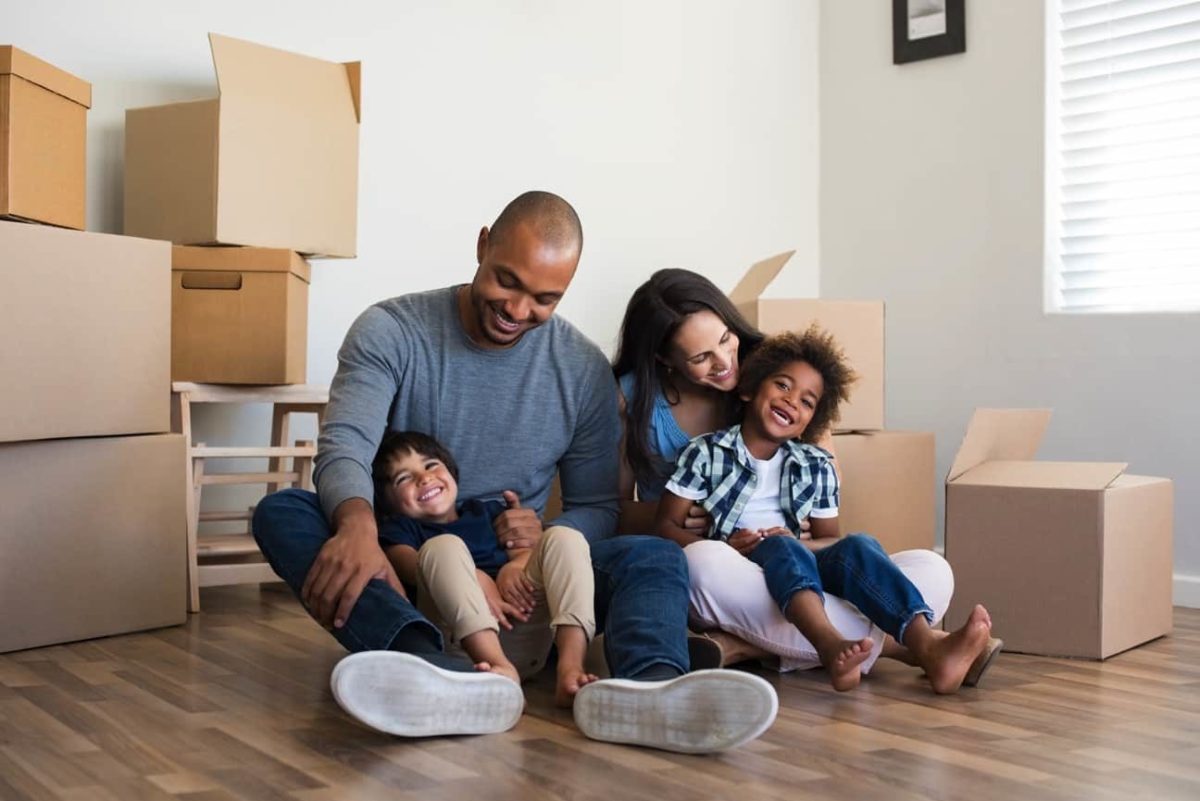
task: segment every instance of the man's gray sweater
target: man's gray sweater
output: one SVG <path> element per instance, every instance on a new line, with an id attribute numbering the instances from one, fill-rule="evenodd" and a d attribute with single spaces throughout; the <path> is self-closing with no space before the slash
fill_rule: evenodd
<path id="1" fill-rule="evenodd" d="M 458 316 L 455 287 L 393 298 L 371 306 L 354 322 L 338 354 L 339 364 L 319 440 L 315 479 L 323 509 L 329 518 L 340 503 L 356 496 L 373 503 L 372 461 L 385 429 L 417 430 L 433 436 L 449 449 L 459 466 L 459 499 L 501 499 L 503 490 L 515 490 L 524 505 L 543 511 L 556 470 L 560 474 L 564 512 L 555 522 L 581 531 L 590 541 L 612 535 L 616 525 L 620 428 L 615 380 L 601 351 L 567 321 L 555 315 L 507 349 L 483 349 L 469 339 Z"/>

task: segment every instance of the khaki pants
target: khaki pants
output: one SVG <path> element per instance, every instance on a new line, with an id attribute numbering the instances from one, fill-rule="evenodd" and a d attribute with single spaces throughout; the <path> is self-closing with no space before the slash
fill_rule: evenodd
<path id="1" fill-rule="evenodd" d="M 556 525 L 544 532 L 525 569 L 525 574 L 545 598 L 535 606 L 528 622 L 513 620 L 512 631 L 502 631 L 490 611 L 476 575 L 476 569 L 466 545 L 462 539 L 452 534 L 441 535 L 428 540 L 418 553 L 418 609 L 444 632 L 448 652 L 461 652 L 462 637 L 487 629 L 498 631 L 502 648 L 523 679 L 534 675 L 543 667 L 553 641 L 554 631 L 560 625 L 580 626 L 590 642 L 595 630 L 594 601 L 594 579 L 588 545 L 580 531 Z"/>

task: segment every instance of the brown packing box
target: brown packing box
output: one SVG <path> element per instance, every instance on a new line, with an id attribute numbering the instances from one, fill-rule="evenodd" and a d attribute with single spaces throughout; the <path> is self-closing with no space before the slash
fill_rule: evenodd
<path id="1" fill-rule="evenodd" d="M 0 608 L 5 610 L 0 631 L 0 652 L 10 651 L 183 623 L 186 617 L 185 449 L 182 435 L 76 439 L 0 445 Z"/>
<path id="2" fill-rule="evenodd" d="M 78 229 L 85 228 L 86 182 L 86 119 L 91 100 L 90 84 L 12 46 L 0 46 L 0 215 Z"/>
<path id="3" fill-rule="evenodd" d="M 801 332 L 814 322 L 833 334 L 859 376 L 858 381 L 852 386 L 849 402 L 842 406 L 840 420 L 836 425 L 836 431 L 876 430 L 884 428 L 884 305 L 882 301 L 853 301 L 793 298 L 764 298 L 760 297 L 795 252 L 789 251 L 754 264 L 728 296 L 751 323 L 767 334 L 794 331 Z"/>
<path id="4" fill-rule="evenodd" d="M 955 572 L 955 594 L 947 618 L 947 628 L 960 627 L 975 603 L 984 603 L 1007 650 L 1043 655 L 1103 659 L 1172 631 L 1172 585 L 1173 483 L 1167 479 L 1125 475 L 1125 464 L 1032 461 L 1049 420 L 1050 410 L 977 409 L 946 480 L 946 555 Z"/>
<path id="5" fill-rule="evenodd" d="M 170 244 L 163 242 L 0 221 L 0 356 L 0 442 L 53 438 L 169 432 L 170 428 Z"/>
<path id="6" fill-rule="evenodd" d="M 124 211 L 125 233 L 168 240 L 180 244 L 227 244 L 289 249 L 312 255 L 354 257 L 356 250 L 358 143 L 360 111 L 360 64 L 337 64 L 210 33 L 210 44 L 220 97 L 126 111 Z"/>
<path id="7" fill-rule="evenodd" d="M 259 248 L 174 246 L 172 257 L 172 313 L 171 368 L 172 380 L 232 384 L 292 384 L 306 381 L 308 291 L 310 279 L 310 265 L 293 251 Z"/>
<path id="8" fill-rule="evenodd" d="M 832 439 L 832 445 L 841 474 L 839 523 L 842 533 L 868 533 L 877 539 L 889 553 L 912 549 L 932 549 L 935 545 L 936 466 L 934 433 L 926 432 L 881 431 L 867 433 L 837 434 Z"/>

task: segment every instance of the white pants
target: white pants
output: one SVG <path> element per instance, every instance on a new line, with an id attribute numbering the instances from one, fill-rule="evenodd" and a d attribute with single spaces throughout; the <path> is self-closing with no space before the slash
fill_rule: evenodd
<path id="1" fill-rule="evenodd" d="M 688 545 L 684 550 L 690 572 L 690 624 L 697 630 L 721 629 L 779 657 L 779 669 L 784 672 L 821 666 L 814 647 L 784 615 L 768 591 L 761 568 L 722 541 L 706 540 Z M 941 620 L 948 608 L 954 589 L 953 573 L 947 561 L 935 552 L 927 550 L 909 550 L 890 555 L 891 559 L 918 589 L 933 612 L 935 623 Z M 825 593 L 825 610 L 833 626 L 849 641 L 870 637 L 874 643 L 870 657 L 863 663 L 862 671 L 867 674 L 881 653 L 885 634 L 848 602 Z"/>

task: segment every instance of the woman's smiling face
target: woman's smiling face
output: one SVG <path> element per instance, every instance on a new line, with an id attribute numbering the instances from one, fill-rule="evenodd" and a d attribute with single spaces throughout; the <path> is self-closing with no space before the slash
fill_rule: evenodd
<path id="1" fill-rule="evenodd" d="M 664 362 L 681 376 L 694 384 L 724 392 L 731 392 L 736 388 L 739 374 L 738 353 L 739 337 L 715 312 L 704 310 L 687 315 L 668 344 Z"/>

